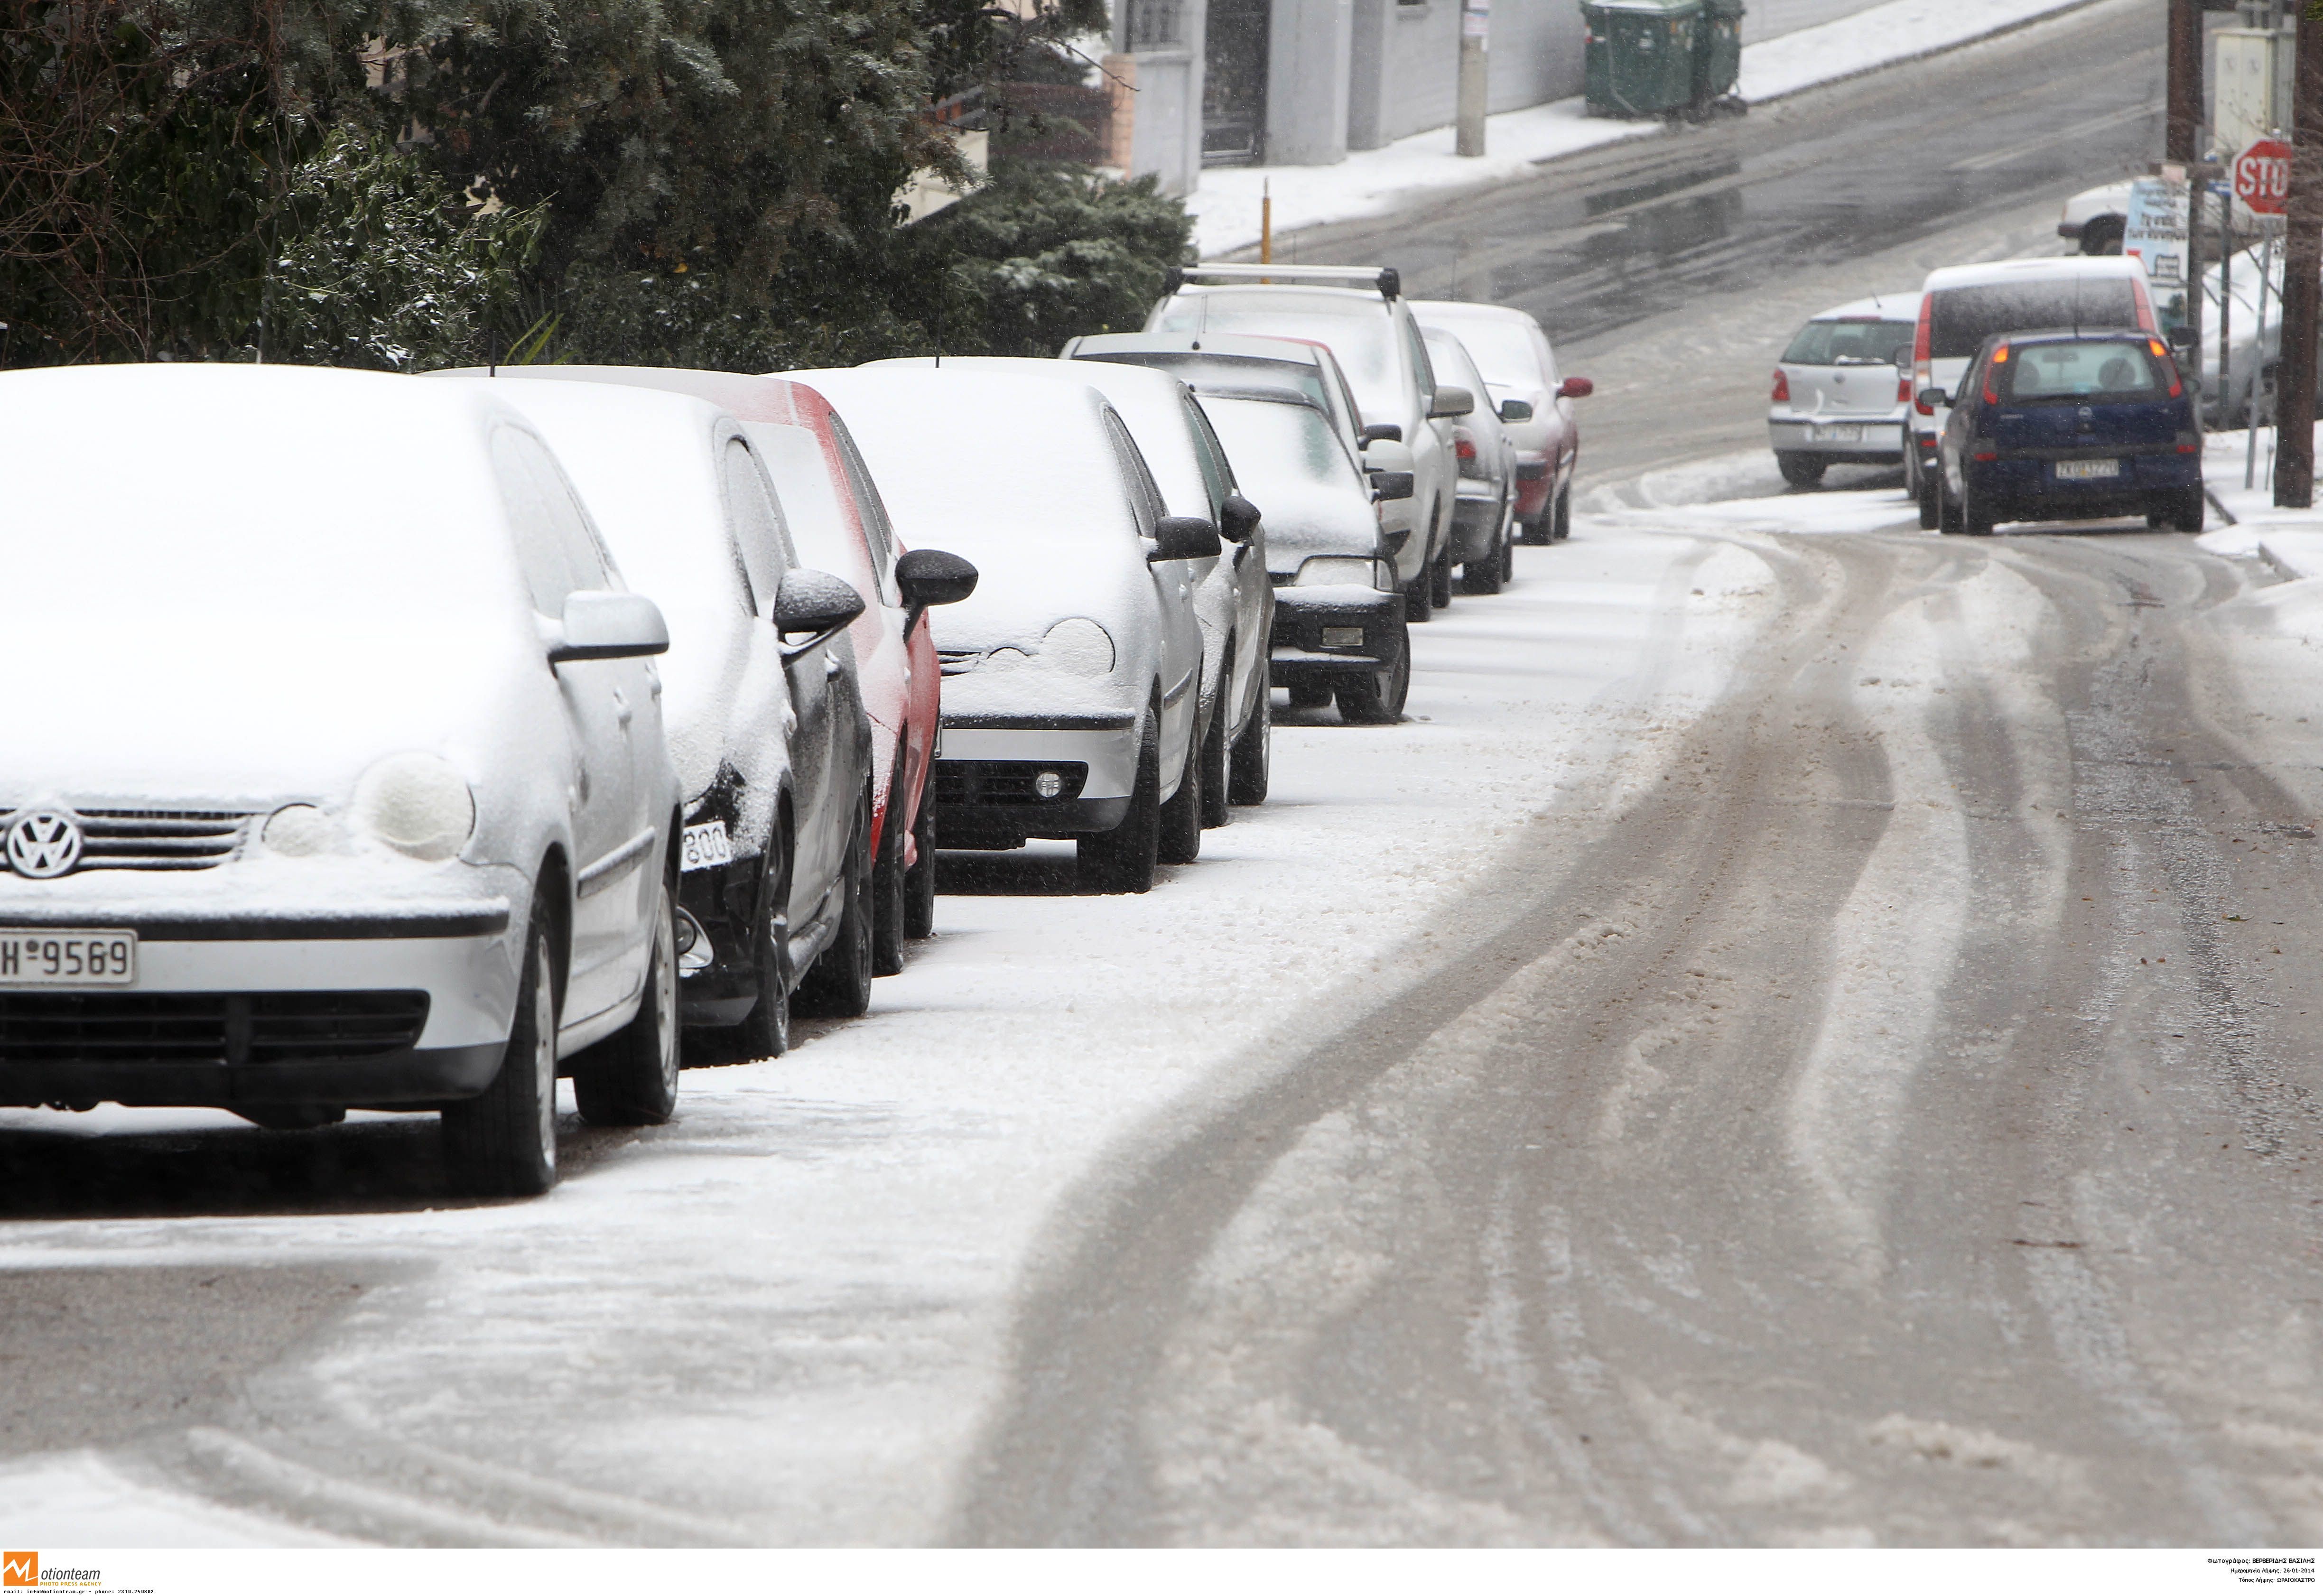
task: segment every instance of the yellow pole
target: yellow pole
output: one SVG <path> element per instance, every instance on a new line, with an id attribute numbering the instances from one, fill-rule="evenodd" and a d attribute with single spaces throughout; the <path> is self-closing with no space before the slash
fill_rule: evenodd
<path id="1" fill-rule="evenodd" d="M 1272 260 L 1271 179 L 1262 179 L 1262 207 L 1261 265 L 1270 265 Z"/>

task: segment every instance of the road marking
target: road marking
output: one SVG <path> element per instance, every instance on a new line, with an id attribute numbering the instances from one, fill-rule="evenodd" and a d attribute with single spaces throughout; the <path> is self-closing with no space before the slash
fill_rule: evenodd
<path id="1" fill-rule="evenodd" d="M 2125 106 L 2072 126 L 2049 133 L 2035 140 L 2019 145 L 1960 161 L 1946 170 L 1955 172 L 1980 171 L 2004 166 L 2080 135 L 2096 133 L 2131 122 L 2161 116 L 2161 107 L 2147 103 Z"/>

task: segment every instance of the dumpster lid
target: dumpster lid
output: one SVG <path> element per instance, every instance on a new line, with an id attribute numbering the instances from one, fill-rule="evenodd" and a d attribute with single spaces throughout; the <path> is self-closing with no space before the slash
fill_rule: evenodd
<path id="1" fill-rule="evenodd" d="M 1679 16 L 1697 13 L 1703 8 L 1703 0 L 1583 0 L 1584 12 L 1607 12 L 1640 13 L 1669 16 Z"/>

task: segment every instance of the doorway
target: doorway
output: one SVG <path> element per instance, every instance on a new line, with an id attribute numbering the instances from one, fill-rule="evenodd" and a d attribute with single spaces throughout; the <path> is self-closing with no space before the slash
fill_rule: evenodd
<path id="1" fill-rule="evenodd" d="M 1266 109 L 1271 0 L 1209 0 L 1206 41 L 1202 160 L 1206 166 L 1248 165 L 1262 161 Z"/>

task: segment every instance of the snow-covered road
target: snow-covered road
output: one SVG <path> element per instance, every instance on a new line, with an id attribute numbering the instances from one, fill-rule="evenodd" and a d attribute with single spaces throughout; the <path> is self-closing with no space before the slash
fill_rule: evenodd
<path id="1" fill-rule="evenodd" d="M 540 1202 L 450 1206 L 426 1170 L 433 1125 L 380 1117 L 320 1134 L 267 1133 L 221 1114 L 125 1110 L 0 1114 L 1 1266 L 23 1287 L 0 1299 L 87 1400 L 3 1396 L 14 1532 L 60 1545 L 101 1521 L 106 1543 L 317 1533 L 399 1542 L 593 1540 L 914 1543 L 950 1534 L 964 1469 L 1005 1387 L 1016 1292 L 1029 1270 L 1075 1247 L 1078 1217 L 1102 1210 L 1109 1178 L 1280 1073 L 1315 1036 L 1434 968 L 1433 931 L 1480 903 L 1540 812 L 1595 812 L 1647 786 L 1773 605 L 1762 557 L 1719 540 L 1626 534 L 1520 554 L 1520 585 L 1415 630 L 1419 670 L 1406 724 L 1373 730 L 1281 711 L 1272 802 L 1207 837 L 1204 858 L 1142 899 L 1061 896 L 1067 850 L 953 857 L 936 940 L 878 989 L 869 1020 L 813 1030 L 784 1060 L 688 1073 L 678 1121 L 642 1133 L 567 1129 L 568 1179 Z"/>

